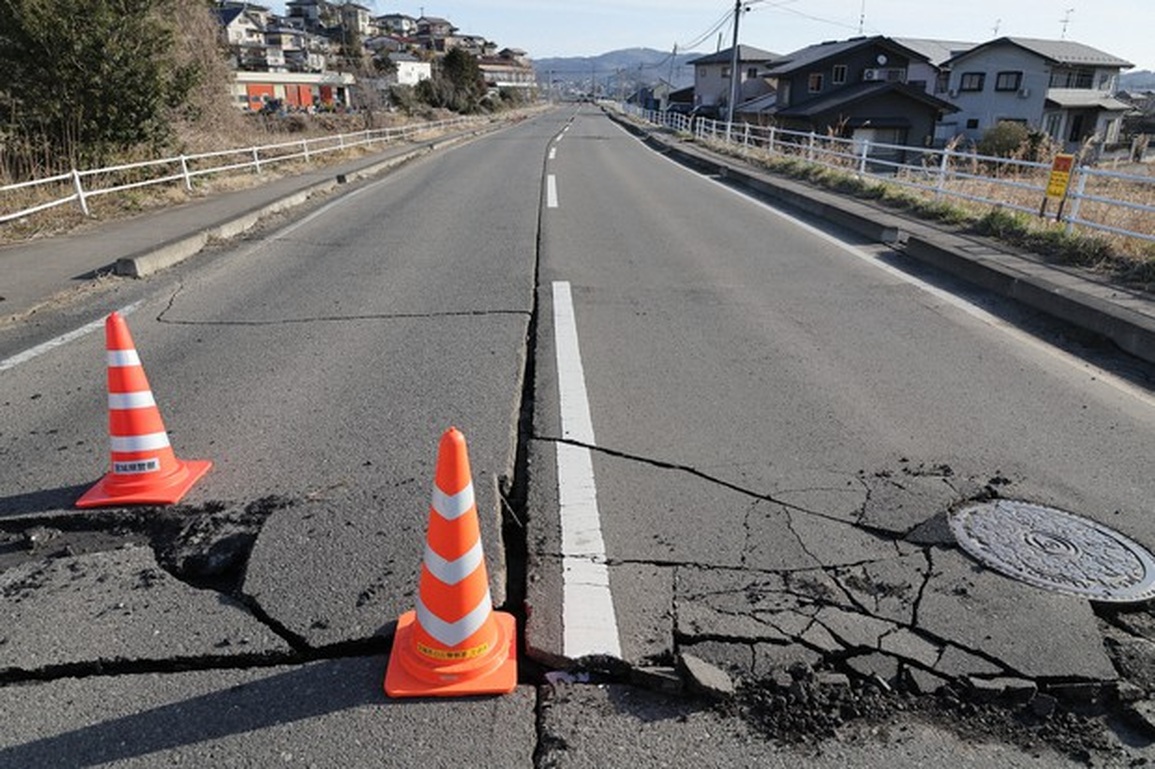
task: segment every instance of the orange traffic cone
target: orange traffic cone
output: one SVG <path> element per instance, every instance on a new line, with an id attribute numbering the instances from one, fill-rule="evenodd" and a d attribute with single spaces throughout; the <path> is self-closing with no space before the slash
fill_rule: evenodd
<path id="1" fill-rule="evenodd" d="M 175 504 L 211 466 L 211 461 L 181 461 L 176 458 L 125 321 L 118 313 L 112 312 L 106 320 L 106 339 L 108 375 L 109 423 L 111 443 L 111 470 L 75 503 L 80 508 L 139 504 Z"/>
<path id="2" fill-rule="evenodd" d="M 452 427 L 441 437 L 416 609 L 400 616 L 383 687 L 390 697 L 448 696 L 508 693 L 517 686 L 515 620 L 511 614 L 493 611 L 465 439 L 461 432 Z"/>

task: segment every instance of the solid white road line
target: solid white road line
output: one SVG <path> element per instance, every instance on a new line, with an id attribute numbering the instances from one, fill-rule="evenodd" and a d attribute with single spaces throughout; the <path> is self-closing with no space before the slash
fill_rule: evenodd
<path id="1" fill-rule="evenodd" d="M 547 202 L 547 207 L 551 209 L 559 208 L 556 176 L 552 174 L 547 176 L 547 188 L 546 192 Z"/>
<path id="2" fill-rule="evenodd" d="M 563 655 L 571 660 L 590 655 L 622 656 L 600 521 L 591 452 L 588 448 L 560 442 L 556 444 L 563 580 Z M 581 359 L 570 283 L 560 281 L 552 283 L 556 350 L 562 438 L 596 446 Z"/>
<path id="3" fill-rule="evenodd" d="M 107 318 L 103 317 L 86 325 L 22 352 L 5 360 L 0 361 L 0 371 L 4 371 L 31 360 L 52 350 L 104 327 Z M 118 310 L 119 314 L 124 317 L 131 315 L 143 304 L 145 300 L 140 300 Z"/>

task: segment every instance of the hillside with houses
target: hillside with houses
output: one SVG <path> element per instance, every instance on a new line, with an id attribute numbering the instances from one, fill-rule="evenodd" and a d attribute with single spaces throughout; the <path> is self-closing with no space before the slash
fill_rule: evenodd
<path id="1" fill-rule="evenodd" d="M 514 93 L 524 102 L 537 86 L 533 66 L 524 50 L 500 46 L 482 35 L 463 32 L 447 19 L 429 16 L 414 17 L 399 13 L 376 15 L 367 7 L 354 3 L 338 3 L 325 0 L 288 0 L 283 15 L 275 13 L 268 7 L 246 2 L 219 2 L 215 9 L 234 76 L 232 95 L 237 107 L 250 111 L 343 110 L 359 108 L 358 101 L 385 101 L 395 87 L 413 87 L 434 77 L 435 68 L 449 55 L 473 57 L 489 94 Z"/>

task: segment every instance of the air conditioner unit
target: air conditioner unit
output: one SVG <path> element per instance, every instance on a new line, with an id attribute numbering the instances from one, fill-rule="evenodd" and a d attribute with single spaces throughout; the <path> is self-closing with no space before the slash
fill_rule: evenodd
<path id="1" fill-rule="evenodd" d="M 1029 88 L 1022 88 L 1018 94 L 1019 97 L 1024 99 L 1029 98 L 1031 93 Z"/>
<path id="2" fill-rule="evenodd" d="M 958 89 L 950 89 L 948 92 L 948 96 L 952 99 L 957 98 L 959 94 Z"/>
<path id="3" fill-rule="evenodd" d="M 881 70 L 877 69 L 865 69 L 863 76 L 864 81 L 874 81 L 883 79 Z"/>

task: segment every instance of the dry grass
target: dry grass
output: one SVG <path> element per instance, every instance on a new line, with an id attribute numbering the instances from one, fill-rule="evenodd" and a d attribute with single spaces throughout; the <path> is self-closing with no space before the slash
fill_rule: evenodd
<path id="1" fill-rule="evenodd" d="M 979 161 L 967 160 L 952 166 L 951 171 L 976 176 L 996 170 L 997 175 L 987 179 L 948 177 L 942 195 L 910 184 L 934 185 L 935 177 L 928 172 L 904 171 L 892 179 L 858 176 L 858 159 L 837 155 L 847 149 L 819 140 L 815 147 L 778 143 L 772 155 L 761 149 L 744 150 L 719 142 L 707 142 L 714 151 L 742 158 L 774 173 L 800 179 L 846 194 L 876 201 L 902 212 L 993 237 L 1039 254 L 1054 263 L 1078 266 L 1141 290 L 1155 291 L 1155 242 L 1076 225 L 1069 233 L 1064 223 L 1056 223 L 1057 203 L 1048 203 L 1048 219 L 1014 211 L 1013 206 L 1039 211 L 1050 171 L 1043 169 L 989 168 Z M 1155 237 L 1155 215 L 1115 204 L 1083 200 L 1078 209 L 1079 220 Z M 1155 207 L 1155 183 L 1091 176 L 1082 194 Z M 1138 176 L 1153 176 L 1150 168 L 1129 165 L 1118 172 Z M 1029 189 L 1006 185 L 1006 181 L 1035 188 Z M 959 194 L 994 202 L 967 200 Z M 1065 213 L 1069 213 L 1073 201 L 1067 200 Z"/>

